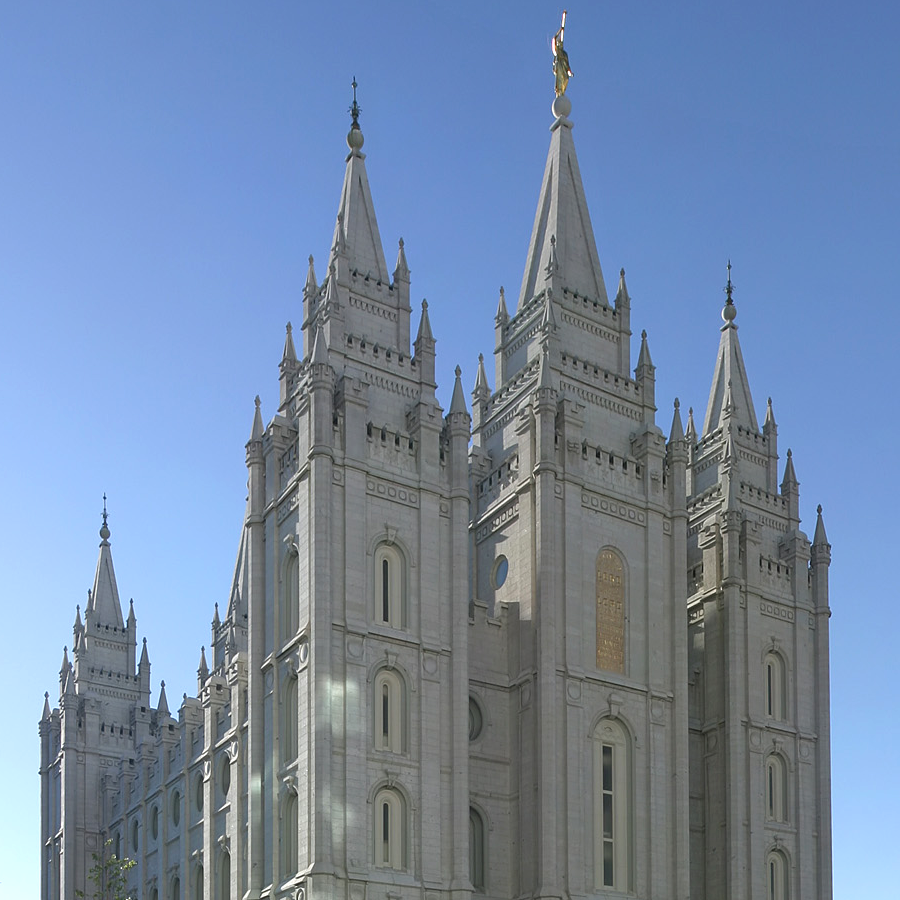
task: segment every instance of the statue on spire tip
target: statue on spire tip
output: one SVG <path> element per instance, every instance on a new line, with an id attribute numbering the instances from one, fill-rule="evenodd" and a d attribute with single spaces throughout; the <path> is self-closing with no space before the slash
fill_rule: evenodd
<path id="1" fill-rule="evenodd" d="M 564 48 L 564 35 L 567 11 L 563 10 L 560 28 L 551 40 L 551 47 L 553 55 L 553 71 L 555 78 L 555 93 L 557 97 L 565 94 L 569 78 L 573 75 L 569 65 L 568 55 Z"/>

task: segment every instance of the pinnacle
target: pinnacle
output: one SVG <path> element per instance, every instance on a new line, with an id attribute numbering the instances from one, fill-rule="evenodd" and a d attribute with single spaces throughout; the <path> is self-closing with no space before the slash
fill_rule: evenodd
<path id="1" fill-rule="evenodd" d="M 449 412 L 451 414 L 468 414 L 467 408 L 461 381 L 462 370 L 458 364 L 455 369 L 455 382 Z"/>

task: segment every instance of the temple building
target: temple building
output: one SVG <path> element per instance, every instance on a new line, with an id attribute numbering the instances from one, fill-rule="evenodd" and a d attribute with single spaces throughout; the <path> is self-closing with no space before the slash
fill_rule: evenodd
<path id="1" fill-rule="evenodd" d="M 710 357 L 711 387 L 703 418 L 671 405 L 658 422 L 655 372 L 646 333 L 632 344 L 631 302 L 623 270 L 608 294 L 576 156 L 569 98 L 558 71 L 548 153 L 519 294 L 497 299 L 492 368 L 479 356 L 474 390 L 467 396 L 457 367 L 449 410 L 436 400 L 437 359 L 427 303 L 413 311 L 403 240 L 390 269 L 378 228 L 355 101 L 344 177 L 329 256 L 319 275 L 310 256 L 298 340 L 287 326 L 275 409 L 256 402 L 246 449 L 248 488 L 231 591 L 215 609 L 211 637 L 199 663 L 197 693 L 171 709 L 163 685 L 152 700 L 147 640 L 138 643 L 135 609 L 122 610 L 105 512 L 96 575 L 60 669 L 58 699 L 46 697 L 41 723 L 42 900 L 70 900 L 88 884 L 93 852 L 136 860 L 128 874 L 135 896 L 152 900 L 292 898 L 358 900 L 467 900 L 471 898 L 652 898 L 662 900 L 823 900 L 831 897 L 828 544 L 820 508 L 811 541 L 801 528 L 799 484 L 790 451 L 781 459 L 771 399 L 758 419 L 741 351 L 730 273 L 721 323 L 698 316 L 696 344 Z"/>

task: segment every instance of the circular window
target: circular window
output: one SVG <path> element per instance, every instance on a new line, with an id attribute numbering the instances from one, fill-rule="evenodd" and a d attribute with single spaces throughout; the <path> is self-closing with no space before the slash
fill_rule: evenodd
<path id="1" fill-rule="evenodd" d="M 491 579 L 492 586 L 494 590 L 501 588 L 507 579 L 509 568 L 509 564 L 508 559 L 502 555 L 496 559 L 492 572 Z"/>
<path id="2" fill-rule="evenodd" d="M 139 831 L 138 820 L 136 819 L 132 821 L 131 837 L 132 851 L 137 854 L 139 841 Z"/>
<path id="3" fill-rule="evenodd" d="M 198 811 L 202 812 L 204 800 L 203 793 L 203 783 L 202 776 L 198 776 L 195 782 L 195 804 Z"/>
<path id="4" fill-rule="evenodd" d="M 230 787 L 231 775 L 231 768 L 230 761 L 227 755 L 223 755 L 221 767 L 221 776 L 220 780 L 222 792 L 224 796 L 227 796 Z"/>
<path id="5" fill-rule="evenodd" d="M 483 716 L 479 704 L 474 698 L 470 696 L 469 701 L 469 740 L 473 741 L 479 737 L 483 728 Z"/>
<path id="6" fill-rule="evenodd" d="M 159 812 L 158 807 L 154 806 L 151 811 L 150 821 L 151 833 L 153 839 L 155 840 L 158 838 L 159 822 Z"/>
<path id="7" fill-rule="evenodd" d="M 179 826 L 181 811 L 181 796 L 180 791 L 176 790 L 172 795 L 171 802 L 171 815 L 172 821 L 175 826 Z"/>

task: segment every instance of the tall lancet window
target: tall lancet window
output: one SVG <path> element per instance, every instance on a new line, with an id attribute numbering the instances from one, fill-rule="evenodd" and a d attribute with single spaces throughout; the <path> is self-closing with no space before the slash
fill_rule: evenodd
<path id="1" fill-rule="evenodd" d="M 297 872 L 298 864 L 298 810 L 297 795 L 289 790 L 284 796 L 281 811 L 282 815 L 281 828 L 281 872 L 284 879 L 290 878 Z"/>
<path id="2" fill-rule="evenodd" d="M 785 687 L 785 669 L 782 657 L 774 652 L 769 652 L 765 658 L 765 696 L 766 716 L 781 722 L 785 719 L 786 704 L 785 699 L 786 694 Z"/>
<path id="3" fill-rule="evenodd" d="M 784 854 L 779 850 L 773 850 L 768 855 L 766 861 L 766 900 L 789 900 L 790 893 L 789 889 L 788 868 Z"/>
<path id="4" fill-rule="evenodd" d="M 287 671 L 283 689 L 283 700 L 281 709 L 282 717 L 281 749 L 282 763 L 286 764 L 297 758 L 298 752 L 298 678 L 293 672 Z"/>
<path id="5" fill-rule="evenodd" d="M 405 569 L 403 557 L 395 546 L 381 543 L 376 550 L 374 578 L 375 592 L 375 620 L 395 628 L 406 628 L 405 586 Z"/>
<path id="6" fill-rule="evenodd" d="M 594 888 L 610 888 L 623 892 L 631 889 L 632 851 L 630 838 L 631 806 L 631 757 L 629 736 L 620 723 L 610 719 L 604 719 L 596 726 L 593 741 L 594 797 Z"/>
<path id="7" fill-rule="evenodd" d="M 767 757 L 765 770 L 766 816 L 770 821 L 781 822 L 787 822 L 787 770 L 784 760 L 780 755 L 773 753 Z"/>
<path id="8" fill-rule="evenodd" d="M 295 545 L 290 545 L 286 551 L 282 571 L 280 628 L 279 643 L 284 644 L 295 636 L 299 627 L 299 575 L 298 556 Z"/>
<path id="9" fill-rule="evenodd" d="M 609 549 L 602 549 L 597 557 L 596 566 L 596 665 L 598 669 L 625 674 L 625 580 L 624 565 L 617 553 Z"/>
<path id="10" fill-rule="evenodd" d="M 374 826 L 375 838 L 374 854 L 376 867 L 400 870 L 406 868 L 406 809 L 403 797 L 397 790 L 385 788 L 376 793 L 374 806 L 375 818 Z"/>
<path id="11" fill-rule="evenodd" d="M 406 751 L 406 720 L 405 683 L 397 672 L 382 668 L 377 674 L 374 680 L 374 741 L 376 749 L 399 753 Z"/>

